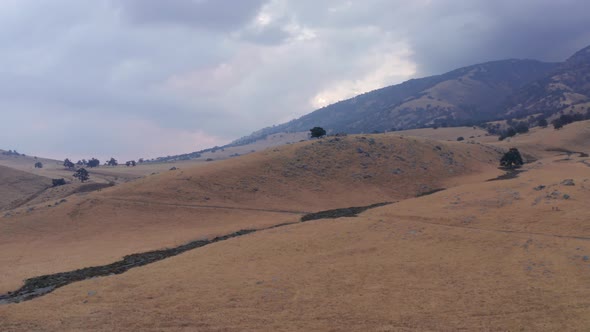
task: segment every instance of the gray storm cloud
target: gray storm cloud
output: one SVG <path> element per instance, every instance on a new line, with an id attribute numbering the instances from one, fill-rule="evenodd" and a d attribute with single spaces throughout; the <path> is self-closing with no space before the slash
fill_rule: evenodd
<path id="1" fill-rule="evenodd" d="M 286 121 L 312 111 L 317 107 L 370 90 L 420 76 L 436 74 L 474 63 L 503 58 L 533 58 L 549 61 L 561 61 L 577 50 L 590 44 L 589 3 L 582 0 L 547 1 L 421 0 L 412 1 L 368 0 L 359 1 L 263 0 L 182 0 L 168 1 L 146 0 L 50 0 L 7 0 L 0 3 L 0 148 L 59 158 L 116 157 L 122 159 L 185 153 L 228 142 L 262 127 Z"/>

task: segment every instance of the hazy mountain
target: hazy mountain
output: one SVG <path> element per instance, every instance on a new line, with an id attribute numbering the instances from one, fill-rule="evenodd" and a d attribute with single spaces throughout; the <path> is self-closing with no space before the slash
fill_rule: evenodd
<path id="1" fill-rule="evenodd" d="M 511 59 L 474 65 L 462 68 L 440 75 L 410 80 L 403 83 L 376 90 L 324 107 L 302 117 L 284 124 L 263 129 L 234 142 L 234 144 L 242 144 L 257 140 L 278 132 L 287 132 L 306 131 L 315 126 L 320 126 L 333 133 L 338 132 L 356 133 L 417 128 L 436 125 L 458 125 L 485 119 L 496 118 L 499 114 L 503 114 L 506 98 L 524 86 L 547 75 L 560 65 L 555 63 L 546 63 L 534 60 L 523 60 Z"/>
<path id="2" fill-rule="evenodd" d="M 572 56 L 559 66 L 547 76 L 531 83 L 522 88 L 509 98 L 506 104 L 506 116 L 515 116 L 520 117 L 532 114 L 544 113 L 550 115 L 569 108 L 574 110 L 576 105 L 583 105 L 590 102 L 590 46 L 579 51 Z M 583 107 L 580 107 L 579 111 L 583 111 Z"/>

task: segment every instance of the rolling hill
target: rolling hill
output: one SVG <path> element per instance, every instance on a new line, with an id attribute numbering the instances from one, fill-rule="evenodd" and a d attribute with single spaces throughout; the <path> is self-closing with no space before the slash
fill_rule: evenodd
<path id="1" fill-rule="evenodd" d="M 526 154 L 532 147 L 539 160 L 523 166 L 520 173 L 498 178 L 496 146 L 507 146 L 508 142 L 494 142 L 493 146 L 464 142 L 447 142 L 390 134 L 338 137 L 284 146 L 238 158 L 160 174 L 73 199 L 57 207 L 25 212 L 0 220 L 0 264 L 12 268 L 0 270 L 0 293 L 18 288 L 24 278 L 112 262 L 127 254 L 182 244 L 193 239 L 210 238 L 242 229 L 280 226 L 220 241 L 121 274 L 83 280 L 23 303 L 0 305 L 0 319 L 5 330 L 97 330 L 235 331 L 252 330 L 295 331 L 345 330 L 350 331 L 526 331 L 585 330 L 590 323 L 590 232 L 587 202 L 590 198 L 588 120 L 557 130 L 539 128 L 510 140 Z M 332 218 L 298 222 L 305 211 L 397 200 L 350 218 Z M 423 185 L 446 190 L 418 197 Z M 569 147 L 580 152 L 565 159 L 559 148 Z"/>
<path id="2" fill-rule="evenodd" d="M 33 199 L 43 191 L 51 186 L 51 179 L 21 171 L 0 165 L 0 211 L 21 205 L 28 201 Z"/>
<path id="3" fill-rule="evenodd" d="M 87 194 L 68 197 L 66 202 L 49 206 L 41 204 L 31 209 L 15 210 L 10 217 L 0 218 L 0 265 L 12 268 L 0 270 L 0 293 L 19 287 L 23 279 L 43 274 L 59 272 L 115 261 L 128 254 L 178 245 L 195 239 L 210 238 L 248 228 L 258 228 L 296 221 L 305 213 L 405 199 L 455 185 L 462 181 L 476 181 L 502 174 L 494 168 L 500 152 L 482 145 L 446 142 L 386 134 L 380 135 L 352 136 L 298 143 L 223 161 L 208 163 L 190 168 L 169 171 Z"/>

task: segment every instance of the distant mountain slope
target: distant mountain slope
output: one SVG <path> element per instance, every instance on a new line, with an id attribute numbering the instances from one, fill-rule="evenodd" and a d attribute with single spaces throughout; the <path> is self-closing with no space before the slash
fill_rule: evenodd
<path id="1" fill-rule="evenodd" d="M 287 123 L 263 129 L 234 142 L 235 145 L 245 144 L 265 137 L 273 133 L 306 131 L 315 126 L 322 126 L 330 132 L 340 132 L 355 133 L 416 128 L 434 125 L 456 125 L 494 117 L 501 112 L 501 106 L 507 97 L 527 84 L 545 76 L 559 65 L 554 63 L 545 63 L 534 60 L 521 60 L 512 59 L 485 63 L 462 68 L 441 75 L 409 80 L 403 83 L 369 92 L 325 107 Z"/>
<path id="2" fill-rule="evenodd" d="M 506 116 L 516 116 L 520 117 L 538 113 L 543 113 L 550 115 L 565 109 L 574 105 L 590 102 L 590 46 L 577 52 L 557 68 L 549 75 L 527 85 L 510 97 L 505 106 L 507 110 Z"/>

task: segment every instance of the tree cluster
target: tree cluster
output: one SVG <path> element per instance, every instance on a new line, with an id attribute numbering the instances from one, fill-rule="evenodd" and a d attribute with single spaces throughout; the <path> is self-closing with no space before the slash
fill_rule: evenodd
<path id="1" fill-rule="evenodd" d="M 94 167 L 98 167 L 100 165 L 100 161 L 99 160 L 95 158 L 91 158 L 87 163 L 87 167 L 94 168 Z"/>
<path id="2" fill-rule="evenodd" d="M 585 114 L 578 113 L 574 114 L 564 114 L 562 115 L 558 118 L 552 121 L 552 125 L 554 126 L 554 129 L 559 129 L 566 125 L 574 122 L 586 120 L 590 119 L 590 111 Z"/>
<path id="3" fill-rule="evenodd" d="M 511 120 L 508 120 L 507 123 L 509 126 L 507 129 L 499 132 L 499 140 L 503 140 L 508 137 L 512 137 L 516 135 L 517 134 L 527 133 L 529 130 L 529 124 L 526 123 L 528 122 L 521 121 L 519 122 Z"/>

